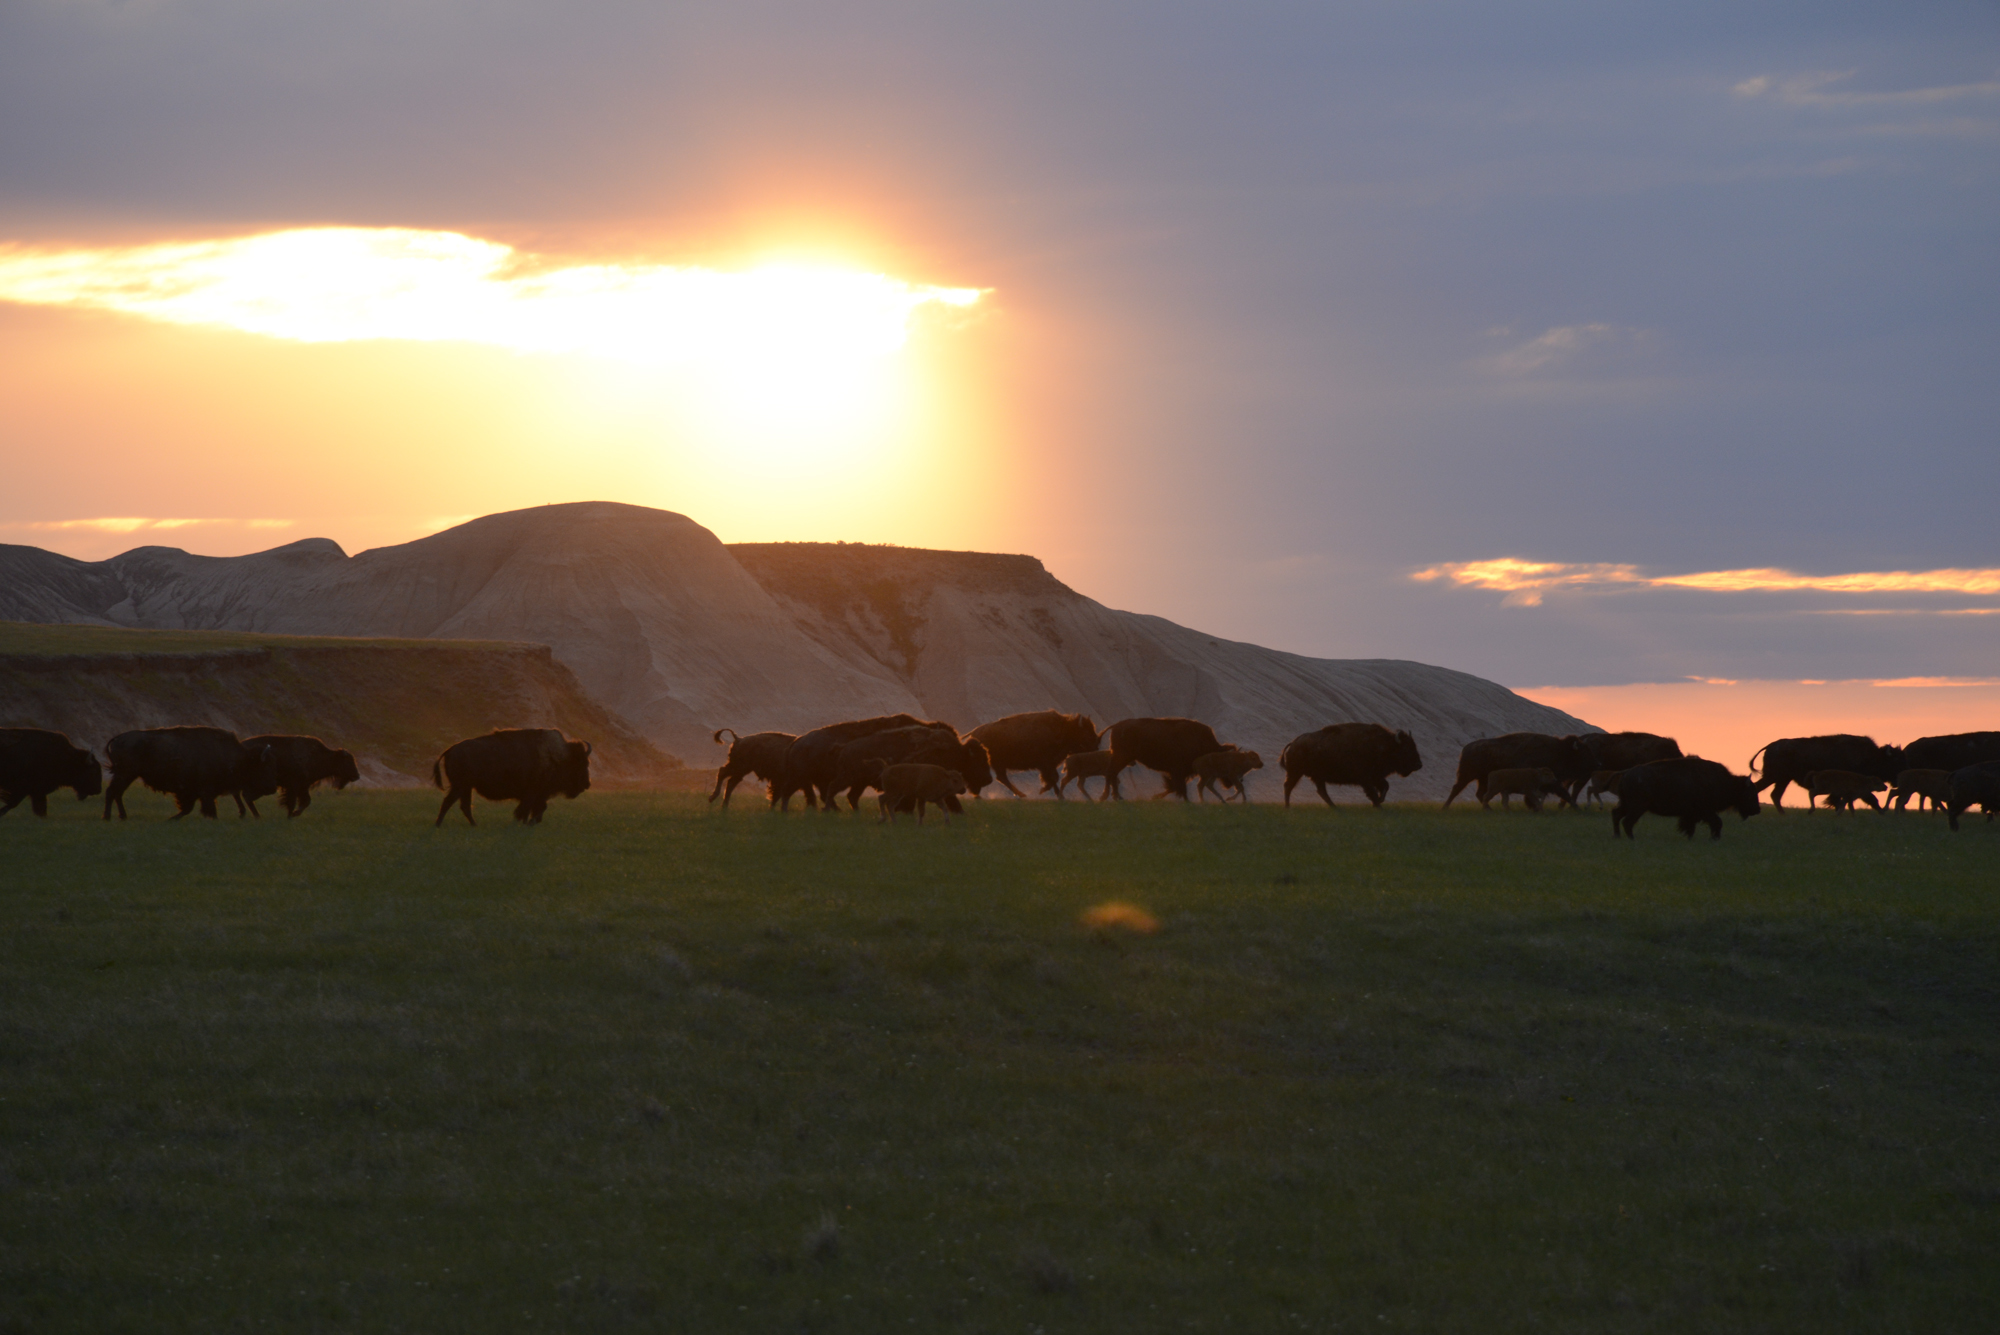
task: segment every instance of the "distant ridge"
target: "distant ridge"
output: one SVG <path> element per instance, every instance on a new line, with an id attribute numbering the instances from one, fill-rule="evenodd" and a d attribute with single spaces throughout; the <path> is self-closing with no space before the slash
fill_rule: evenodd
<path id="1" fill-rule="evenodd" d="M 1100 725 L 1138 714 L 1190 715 L 1213 723 L 1223 738 L 1261 750 L 1272 771 L 1285 740 L 1326 723 L 1362 718 L 1412 730 L 1427 767 L 1392 790 L 1397 797 L 1437 797 L 1448 789 L 1458 748 L 1470 738 L 1517 730 L 1573 732 L 1589 725 L 1472 675 L 1408 661 L 1316 659 L 1208 636 L 1157 617 L 1112 610 L 1068 588 L 1029 556 L 822 543 L 724 544 L 686 515 L 602 501 L 492 514 L 420 540 L 350 556 L 323 538 L 229 559 L 146 546 L 94 564 L 23 546 L 0 546 L 0 619 L 289 634 L 504 640 L 548 644 L 593 697 L 657 745 L 698 766 L 715 760 L 714 728 L 802 730 L 835 719 L 904 710 L 967 727 L 1009 713 L 1050 707 L 1090 713 Z M 1268 773 L 1251 782 L 1275 791 Z"/>

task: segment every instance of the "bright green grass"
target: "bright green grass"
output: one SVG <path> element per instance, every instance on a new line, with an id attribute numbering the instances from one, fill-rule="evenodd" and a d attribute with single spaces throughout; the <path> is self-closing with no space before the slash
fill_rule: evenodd
<path id="1" fill-rule="evenodd" d="M 0 1330 L 931 1330 L 1936 1331 L 1992 1329 L 2000 1297 L 2000 828 L 1974 820 L 1955 838 L 1931 815 L 1766 815 L 1689 845 L 1657 818 L 1617 845 L 1602 816 L 985 802 L 952 828 L 706 808 L 697 796 L 590 793 L 529 830 L 482 804 L 482 826 L 430 828 L 434 795 L 328 793 L 299 821 L 164 823 L 165 801 L 133 794 L 131 823 L 102 825 L 91 803 L 0 823 Z M 1134 900 L 1161 917 L 1158 936 L 1094 939 L 1077 915 L 1106 899 Z"/>

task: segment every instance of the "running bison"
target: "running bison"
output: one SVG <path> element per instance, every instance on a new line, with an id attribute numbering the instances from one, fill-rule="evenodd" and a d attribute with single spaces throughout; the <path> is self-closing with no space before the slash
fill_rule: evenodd
<path id="1" fill-rule="evenodd" d="M 1745 820 L 1760 810 L 1756 791 L 1749 777 L 1732 774 L 1723 764 L 1692 756 L 1651 762 L 1626 770 L 1617 785 L 1618 804 L 1611 816 L 1614 836 L 1634 837 L 1634 828 L 1639 819 L 1648 814 L 1674 817 L 1683 836 L 1691 839 L 1697 824 L 1707 823 L 1713 841 L 1722 838 L 1721 811 L 1734 809 Z"/>
<path id="2" fill-rule="evenodd" d="M 1197 758 L 1194 765 L 1194 773 L 1198 777 L 1197 796 L 1205 803 L 1207 793 L 1213 792 L 1225 804 L 1229 799 L 1228 793 L 1221 791 L 1222 787 L 1233 788 L 1238 799 L 1247 803 L 1245 780 L 1248 773 L 1265 766 L 1258 752 L 1230 748 Z"/>
<path id="3" fill-rule="evenodd" d="M 264 735 L 246 739 L 245 747 L 269 747 L 275 759 L 275 771 L 269 783 L 248 783 L 235 794 L 239 802 L 248 804 L 251 814 L 258 815 L 254 801 L 276 790 L 289 817 L 295 817 L 311 805 L 311 789 L 321 781 L 331 782 L 338 790 L 360 779 L 355 757 L 347 750 L 329 747 L 315 736 Z"/>
<path id="4" fill-rule="evenodd" d="M 1061 797 L 1064 786 L 1069 782 L 1075 781 L 1083 798 L 1089 800 L 1086 781 L 1088 777 L 1101 777 L 1105 782 L 1097 800 L 1123 799 L 1119 784 L 1119 777 L 1133 762 L 1128 759 L 1121 759 L 1107 750 L 1074 753 L 1065 757 L 1056 787 L 1057 795 Z"/>
<path id="5" fill-rule="evenodd" d="M 967 792 L 975 794 L 993 780 L 986 751 L 980 741 L 961 738 L 946 725 L 922 725 L 886 730 L 845 744 L 837 753 L 832 770 L 831 789 L 827 801 L 830 807 L 843 789 L 847 792 L 850 810 L 857 810 L 864 790 L 876 784 L 876 777 L 882 767 L 907 763 L 936 765 L 960 774 Z M 954 797 L 947 805 L 953 811 L 961 810 Z"/>
<path id="6" fill-rule="evenodd" d="M 1857 801 L 1865 802 L 1871 809 L 1882 809 L 1874 793 L 1891 786 L 1890 780 L 1843 770 L 1817 770 L 1806 776 L 1803 782 L 1810 801 L 1824 797 L 1828 807 L 1844 813 Z"/>
<path id="7" fill-rule="evenodd" d="M 803 792 L 807 808 L 823 805 L 831 810 L 834 790 L 832 773 L 840 749 L 850 742 L 881 732 L 912 726 L 935 727 L 957 733 L 950 725 L 922 720 L 905 713 L 827 725 L 798 736 L 787 749 L 782 769 L 771 794 L 772 806 L 786 812 L 793 795 Z"/>
<path id="8" fill-rule="evenodd" d="M 446 791 L 434 827 L 441 825 L 450 808 L 457 803 L 469 824 L 476 824 L 471 810 L 474 793 L 491 801 L 517 801 L 512 819 L 525 824 L 540 824 L 551 796 L 558 793 L 572 800 L 590 787 L 589 764 L 592 748 L 590 742 L 568 739 L 557 729 L 500 729 L 483 736 L 462 740 L 448 747 L 432 765 L 433 785 Z"/>
<path id="9" fill-rule="evenodd" d="M 1461 750 L 1455 782 L 1443 805 L 1446 810 L 1466 787 L 1484 783 L 1488 774 L 1497 769 L 1548 768 L 1556 775 L 1556 786 L 1552 789 L 1566 805 L 1577 806 L 1571 791 L 1587 781 L 1593 771 L 1604 766 L 1595 765 L 1589 743 L 1582 737 L 1523 732 L 1472 741 Z"/>
<path id="10" fill-rule="evenodd" d="M 976 727 L 968 736 L 985 747 L 994 778 L 1017 797 L 1026 797 L 1009 779 L 1009 770 L 1035 770 L 1043 780 L 1040 792 L 1054 791 L 1059 798 L 1064 797 L 1059 771 L 1066 758 L 1073 754 L 1092 751 L 1098 747 L 1099 733 L 1089 716 L 1049 710 L 1011 715 Z"/>
<path id="11" fill-rule="evenodd" d="M 1782 795 L 1790 784 L 1802 784 L 1808 774 L 1821 770 L 1845 770 L 1890 780 L 1909 765 L 1900 748 L 1877 745 L 1872 738 L 1847 734 L 1781 739 L 1768 744 L 1751 757 L 1750 767 L 1757 792 L 1771 788 L 1770 799 L 1774 810 L 1782 810 Z M 1759 756 L 1762 760 L 1761 775 L 1758 764 Z"/>
<path id="12" fill-rule="evenodd" d="M 1951 776 L 1950 796 L 1946 807 L 1950 829 L 1957 831 L 1959 815 L 1976 804 L 1982 807 L 1989 823 L 2000 808 L 2000 760 L 1961 768 Z"/>
<path id="13" fill-rule="evenodd" d="M 1561 792 L 1555 773 L 1547 767 L 1498 769 L 1490 771 L 1480 783 L 1476 794 L 1483 810 L 1489 810 L 1492 796 L 1501 796 L 1504 810 L 1511 810 L 1510 800 L 1512 795 L 1521 795 L 1528 810 L 1537 813 L 1541 812 L 1546 794 Z"/>
<path id="14" fill-rule="evenodd" d="M 109 820 L 114 806 L 121 821 L 127 817 L 123 796 L 135 781 L 175 799 L 178 821 L 198 806 L 203 817 L 216 818 L 216 799 L 254 788 L 266 793 L 275 789 L 279 762 L 273 749 L 267 744 L 252 746 L 225 729 L 202 726 L 181 726 L 125 732 L 105 744 L 112 777 L 104 793 L 104 819 Z"/>
<path id="15" fill-rule="evenodd" d="M 923 823 L 926 804 L 936 804 L 945 809 L 945 821 L 949 825 L 957 796 L 968 791 L 965 779 L 956 771 L 929 764 L 906 763 L 879 767 L 872 772 L 871 781 L 881 788 L 878 823 L 888 821 L 892 823 L 897 812 L 914 809 L 919 826 Z"/>
<path id="16" fill-rule="evenodd" d="M 1184 718 L 1131 718 L 1113 724 L 1107 731 L 1110 749 L 1117 758 L 1155 770 L 1165 778 L 1161 796 L 1172 792 L 1187 802 L 1187 786 L 1198 758 L 1226 749 L 1207 724 Z"/>
<path id="17" fill-rule="evenodd" d="M 1281 751 L 1280 764 L 1285 771 L 1284 800 L 1288 807 L 1293 790 L 1301 779 L 1310 779 L 1319 795 L 1330 808 L 1334 806 L 1326 790 L 1326 784 L 1358 786 L 1373 805 L 1379 808 L 1386 799 L 1390 775 L 1406 777 L 1423 767 L 1413 737 L 1407 730 L 1393 731 L 1377 723 L 1338 723 L 1296 737 Z"/>
<path id="18" fill-rule="evenodd" d="M 1915 768 L 1902 771 L 1894 778 L 1887 802 L 1900 812 L 1913 797 L 1920 799 L 1919 810 L 1927 806 L 1932 810 L 1940 809 L 1948 803 L 1952 771 L 1939 769 Z"/>
<path id="19" fill-rule="evenodd" d="M 725 732 L 732 739 L 725 763 L 718 770 L 715 786 L 707 800 L 712 804 L 720 797 L 725 809 L 738 785 L 747 777 L 754 776 L 765 783 L 773 801 L 787 753 L 796 738 L 794 734 L 770 731 L 741 736 L 732 729 L 722 728 L 712 734 L 719 745 Z"/>
<path id="20" fill-rule="evenodd" d="M 27 799 L 35 816 L 46 817 L 48 796 L 58 788 L 70 787 L 79 800 L 86 800 L 102 791 L 100 766 L 91 751 L 72 745 L 65 734 L 37 728 L 0 728 L 0 817 Z"/>

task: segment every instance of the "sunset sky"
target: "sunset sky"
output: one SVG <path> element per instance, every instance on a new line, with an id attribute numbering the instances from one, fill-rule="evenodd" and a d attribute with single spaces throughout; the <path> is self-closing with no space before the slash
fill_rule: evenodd
<path id="1" fill-rule="evenodd" d="M 0 24 L 0 539 L 96 558 L 149 542 L 226 555 L 324 535 L 355 551 L 523 504 L 609 498 L 687 512 L 726 540 L 838 539 L 1033 553 L 1082 593 L 1237 638 L 1326 657 L 1410 657 L 1478 672 L 1611 726 L 1711 727 L 1735 708 L 1893 737 L 2000 724 L 2000 9 L 1990 4 L 917 5 L 10 0 Z"/>

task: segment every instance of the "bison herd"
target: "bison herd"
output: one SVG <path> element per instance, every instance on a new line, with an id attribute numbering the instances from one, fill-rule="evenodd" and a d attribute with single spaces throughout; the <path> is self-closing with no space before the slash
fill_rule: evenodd
<path id="1" fill-rule="evenodd" d="M 708 800 L 725 806 L 745 778 L 762 780 L 771 809 L 788 812 L 795 797 L 807 808 L 856 811 L 872 789 L 881 822 L 936 806 L 947 821 L 991 784 L 1024 798 L 1012 775 L 1038 774 L 1041 791 L 1063 799 L 1070 784 L 1089 801 L 1088 779 L 1101 781 L 1095 801 L 1123 800 L 1121 776 L 1136 768 L 1152 770 L 1163 782 L 1155 797 L 1193 800 L 1247 801 L 1246 776 L 1265 765 L 1258 752 L 1222 742 L 1208 724 L 1185 718 L 1127 718 L 1100 730 L 1089 717 L 1050 710 L 1011 715 L 960 734 L 951 724 L 901 714 L 840 722 L 802 733 L 717 731 L 714 741 L 730 745 Z M 1704 824 L 1720 839 L 1724 812 L 1755 816 L 1766 788 L 1775 811 L 1792 784 L 1839 812 L 1859 803 L 1902 810 L 1912 800 L 1946 811 L 1951 830 L 1970 807 L 2000 812 L 2000 731 L 1927 737 L 1898 748 L 1851 735 L 1780 739 L 1753 755 L 1748 776 L 1683 752 L 1673 739 L 1639 731 L 1558 736 L 1523 732 L 1473 741 L 1462 748 L 1446 809 L 1469 787 L 1483 808 L 1518 797 L 1536 813 L 1551 799 L 1571 808 L 1613 797 L 1613 836 L 1629 838 L 1646 814 L 1672 818 L 1685 837 Z M 37 728 L 0 728 L 0 816 L 24 801 L 46 816 L 48 795 L 67 786 L 82 800 L 102 793 L 104 819 L 125 818 L 123 795 L 135 782 L 174 798 L 177 820 L 195 810 L 213 819 L 223 798 L 254 817 L 257 799 L 276 792 L 289 818 L 305 812 L 317 783 L 344 787 L 360 778 L 354 755 L 309 736 L 271 735 L 241 738 L 219 727 L 185 726 L 127 731 L 105 743 L 108 783 L 96 756 L 59 733 Z M 441 825 L 455 804 L 472 823 L 472 797 L 515 802 L 515 821 L 538 824 L 555 794 L 574 799 L 590 787 L 591 745 L 552 729 L 502 729 L 448 746 L 431 767 L 432 782 L 445 793 L 434 824 Z M 1412 734 L 1374 723 L 1346 722 L 1301 734 L 1279 752 L 1285 805 L 1302 779 L 1332 808 L 1328 785 L 1355 787 L 1377 808 L 1386 801 L 1391 777 L 1408 777 L 1423 766 Z"/>

